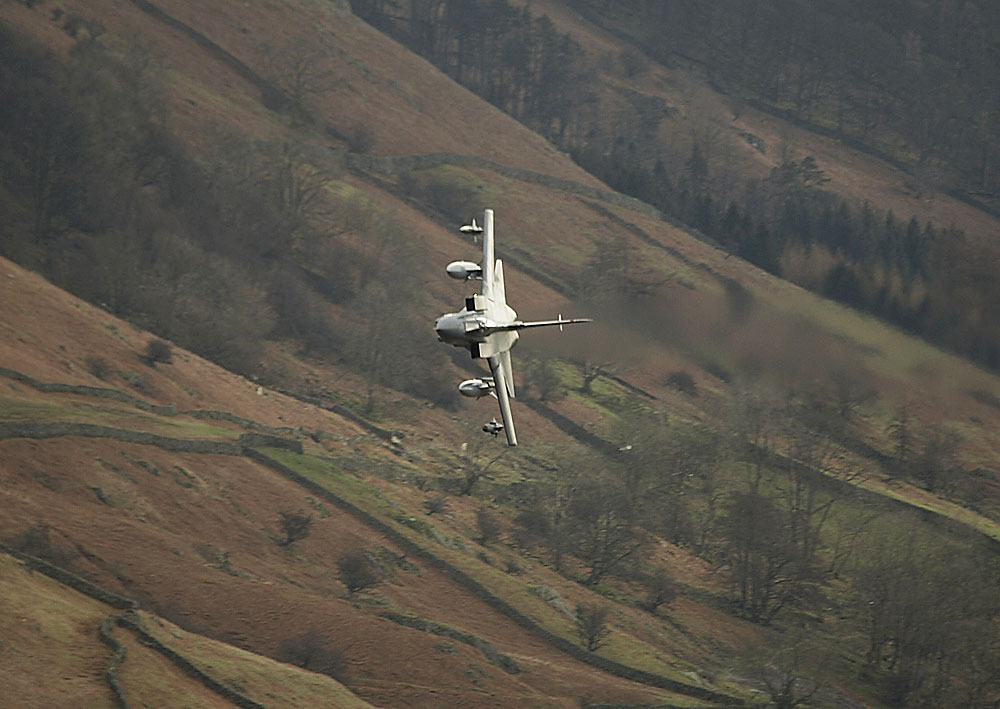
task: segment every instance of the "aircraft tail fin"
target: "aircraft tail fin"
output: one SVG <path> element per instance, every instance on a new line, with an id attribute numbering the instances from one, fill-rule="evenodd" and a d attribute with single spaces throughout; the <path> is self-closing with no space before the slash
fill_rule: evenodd
<path id="1" fill-rule="evenodd" d="M 499 304 L 506 305 L 505 286 L 502 260 L 496 260 L 494 269 L 492 291 L 492 296 L 494 301 Z"/>
<path id="2" fill-rule="evenodd" d="M 482 294 L 487 297 L 491 297 L 493 291 L 495 275 L 494 271 L 495 267 L 494 232 L 494 215 L 492 209 L 484 209 L 484 221 L 482 227 L 483 242 L 482 277 Z"/>

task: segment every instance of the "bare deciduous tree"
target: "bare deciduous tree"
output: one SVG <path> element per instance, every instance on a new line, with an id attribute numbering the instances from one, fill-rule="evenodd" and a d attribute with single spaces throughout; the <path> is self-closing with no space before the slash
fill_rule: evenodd
<path id="1" fill-rule="evenodd" d="M 627 561 L 636 557 L 644 545 L 644 535 L 636 526 L 635 509 L 620 480 L 600 475 L 589 475 L 578 480 L 571 492 L 568 509 L 574 544 L 574 552 L 590 569 L 584 581 L 585 585 L 595 585 L 608 574 L 617 570 Z"/>
<path id="2" fill-rule="evenodd" d="M 477 482 L 484 478 L 489 478 L 489 469 L 506 455 L 509 449 L 504 447 L 499 454 L 495 454 L 496 448 L 484 437 L 478 437 L 470 443 L 463 444 L 463 454 L 461 459 L 462 477 L 460 492 L 463 495 L 470 495 Z"/>
<path id="3" fill-rule="evenodd" d="M 500 536 L 502 529 L 499 517 L 487 508 L 479 508 L 476 514 L 476 524 L 479 531 L 479 536 L 478 541 L 484 544 L 494 541 Z"/>
<path id="4" fill-rule="evenodd" d="M 579 638 L 588 651 L 594 652 L 604 645 L 611 631 L 607 624 L 610 611 L 609 606 L 589 606 L 578 602 L 575 609 L 576 617 L 576 627 Z"/>
<path id="5" fill-rule="evenodd" d="M 752 647 L 747 647 L 742 654 L 750 675 L 762 685 L 771 701 L 769 705 L 779 709 L 788 709 L 808 703 L 822 689 L 822 683 L 805 675 L 805 660 L 825 653 L 803 631 L 789 631 L 775 644 L 755 642 Z"/>
<path id="6" fill-rule="evenodd" d="M 655 613 L 659 606 L 672 603 L 677 596 L 677 588 L 674 580 L 663 567 L 657 569 L 647 578 L 646 583 L 648 587 L 648 595 L 644 605 L 645 609 L 651 613 Z"/>
<path id="7" fill-rule="evenodd" d="M 795 563 L 797 551 L 788 538 L 784 515 L 772 502 L 758 493 L 738 492 L 731 496 L 726 515 L 722 522 L 723 542 L 727 551 L 727 563 L 732 582 L 737 592 L 739 607 L 743 615 L 755 622 L 767 624 L 787 605 L 798 598 L 800 586 L 797 582 Z"/>
<path id="8" fill-rule="evenodd" d="M 305 120 L 308 116 L 307 100 L 313 96 L 329 92 L 337 86 L 337 76 L 329 66 L 328 58 L 322 51 L 314 48 L 304 41 L 293 41 L 278 47 L 268 45 L 263 48 L 266 76 L 278 93 L 268 98 L 268 102 L 276 108 L 288 107 L 296 120 Z"/>

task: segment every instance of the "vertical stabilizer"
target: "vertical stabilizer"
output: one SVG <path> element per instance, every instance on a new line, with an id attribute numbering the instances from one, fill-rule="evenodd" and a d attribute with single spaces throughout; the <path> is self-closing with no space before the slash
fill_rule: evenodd
<path id="1" fill-rule="evenodd" d="M 492 297 L 492 293 L 494 278 L 495 263 L 494 246 L 494 214 L 492 209 L 484 209 L 483 237 L 482 283 L 482 294 L 487 297 Z"/>
<path id="2" fill-rule="evenodd" d="M 491 298 L 499 306 L 506 306 L 506 301 L 504 277 L 502 260 L 499 259 L 494 262 L 493 282 L 491 290 Z M 500 316 L 507 315 L 504 312 L 496 314 Z"/>

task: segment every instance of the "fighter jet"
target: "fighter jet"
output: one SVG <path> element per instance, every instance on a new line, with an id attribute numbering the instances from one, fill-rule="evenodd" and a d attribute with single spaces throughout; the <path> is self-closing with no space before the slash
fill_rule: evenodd
<path id="1" fill-rule="evenodd" d="M 460 228 L 463 233 L 483 233 L 483 257 L 481 266 L 465 260 L 448 263 L 446 270 L 449 276 L 462 281 L 482 280 L 481 292 L 466 298 L 465 307 L 459 312 L 444 314 L 435 321 L 435 330 L 440 341 L 469 350 L 473 358 L 485 358 L 493 376 L 466 380 L 459 385 L 459 393 L 475 399 L 492 394 L 498 401 L 503 423 L 498 423 L 495 419 L 483 426 L 483 430 L 495 436 L 503 429 L 509 446 L 517 446 L 517 441 L 509 400 L 515 396 L 510 350 L 517 342 L 520 330 L 533 327 L 558 326 L 592 321 L 587 318 L 564 319 L 561 315 L 555 320 L 525 322 L 517 319 L 517 314 L 506 302 L 502 261 L 494 258 L 494 217 L 492 209 L 485 209 L 483 226 L 474 223 Z"/>

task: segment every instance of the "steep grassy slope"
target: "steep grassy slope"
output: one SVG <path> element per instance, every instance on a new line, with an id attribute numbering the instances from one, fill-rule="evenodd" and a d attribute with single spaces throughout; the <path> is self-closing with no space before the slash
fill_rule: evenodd
<path id="1" fill-rule="evenodd" d="M 0 583 L 5 603 L 2 617 L 5 654 L 3 676 L 7 694 L 4 701 L 9 707 L 86 705 L 96 707 L 119 706 L 107 677 L 112 677 L 127 702 L 152 706 L 200 707 L 231 707 L 233 699 L 212 690 L 183 666 L 185 662 L 261 707 L 280 699 L 282 705 L 306 707 L 323 704 L 350 707 L 368 707 L 332 679 L 318 676 L 224 644 L 196 636 L 154 616 L 139 612 L 132 622 L 155 639 L 166 654 L 141 638 L 129 627 L 115 628 L 113 622 L 105 626 L 109 640 L 103 644 L 97 629 L 120 611 L 52 579 L 5 554 L 0 554 Z M 124 659 L 112 666 L 114 641 L 125 648 Z"/>
<path id="2" fill-rule="evenodd" d="M 748 177 L 763 177 L 783 160 L 812 155 L 830 179 L 824 189 L 893 211 L 901 219 L 915 214 L 920 222 L 931 221 L 944 226 L 955 225 L 975 239 L 995 240 L 1000 225 L 997 219 L 922 182 L 881 159 L 744 104 L 739 97 L 720 93 L 705 79 L 703 66 L 678 56 L 669 68 L 651 61 L 635 76 L 628 76 L 621 66 L 623 52 L 630 47 L 626 41 L 632 28 L 603 29 L 562 0 L 543 0 L 530 3 L 535 12 L 547 14 L 561 31 L 568 33 L 579 42 L 598 71 L 600 99 L 610 104 L 621 100 L 620 89 L 626 88 L 663 101 L 667 108 L 659 129 L 660 147 L 680 165 L 689 159 L 692 142 L 701 140 L 709 150 L 712 171 L 735 183 Z M 753 147 L 746 139 L 747 133 L 760 139 L 763 150 Z M 605 111 L 611 122 L 614 118 L 613 109 Z"/>
<path id="3" fill-rule="evenodd" d="M 118 402 L 103 404 L 82 388 L 66 393 L 39 392 L 31 378 L 6 380 L 21 405 L 2 408 L 3 423 L 13 426 L 88 418 L 85 412 L 112 411 L 114 424 L 97 436 L 76 437 L 73 428 L 52 439 L 4 427 L 3 464 L 5 518 L 0 536 L 13 540 L 28 530 L 49 530 L 43 552 L 185 626 L 266 655 L 280 654 L 279 644 L 313 629 L 347 659 L 346 680 L 357 693 L 380 704 L 434 705 L 439 702 L 500 706 L 534 702 L 562 704 L 584 694 L 607 700 L 666 702 L 671 694 L 618 680 L 566 655 L 449 579 L 447 568 L 460 568 L 532 618 L 572 641 L 573 633 L 564 617 L 529 592 L 534 585 L 566 586 L 542 566 L 517 578 L 495 568 L 468 538 L 472 501 L 456 503 L 455 511 L 439 521 L 418 522 L 425 493 L 342 472 L 330 464 L 330 455 L 377 467 L 392 447 L 345 428 L 334 415 L 269 392 L 250 412 L 258 419 L 282 416 L 280 404 L 267 415 L 271 400 L 298 409 L 309 425 L 287 430 L 323 434 L 323 449 L 306 439 L 310 456 L 269 452 L 300 472 L 395 531 L 389 535 L 275 472 L 240 455 L 208 455 L 116 440 L 114 430 L 163 432 L 182 445 L 192 439 L 230 441 L 237 431 L 203 427 L 178 434 L 173 424 L 188 415 L 156 416 Z M 174 379 L 193 393 L 211 387 L 217 407 L 237 412 L 244 383 L 180 351 L 175 363 L 148 370 L 151 389 Z M 363 548 L 382 561 L 387 580 L 373 595 L 346 599 L 331 564 L 338 555 Z M 4 319 L 11 334 L 49 314 L 86 307 L 5 263 L 7 281 L 34 281 L 43 298 L 21 300 L 21 317 Z M 278 512 L 306 510 L 317 519 L 309 539 L 284 549 L 279 545 Z M 387 610 L 455 629 L 452 636 L 483 639 L 455 642 L 381 618 Z M 127 689 L 162 682 L 158 661 L 141 660 L 122 674 Z M 80 316 L 73 340 L 83 349 L 98 348 L 109 329 Z M 23 356 L 33 350 L 40 367 L 63 335 L 50 330 L 47 339 L 17 345 Z M 475 645 L 485 639 L 514 661 L 515 675 L 497 667 Z M 637 667 L 682 681 L 685 675 L 660 662 L 633 658 Z M 236 659 L 233 672 L 249 692 L 248 661 Z M 229 676 L 221 659 L 202 659 L 212 674 Z M 83 364 L 69 351 L 61 353 L 66 371 Z M 293 682 L 275 696 L 292 697 L 305 690 Z M 105 323 L 125 330 L 128 326 L 108 316 Z M 411 523 L 426 534 L 407 530 Z"/>
<path id="4" fill-rule="evenodd" d="M 830 476 L 861 472 L 878 494 L 911 502 L 997 538 L 996 439 L 1000 385 L 994 376 L 893 330 L 772 278 L 613 194 L 525 128 L 489 107 L 332 3 L 236 3 L 157 2 L 180 26 L 130 3 L 64 1 L 59 7 L 101 19 L 114 37 L 136 31 L 160 51 L 177 133 L 200 148 L 208 146 L 202 123 L 213 120 L 267 140 L 295 139 L 310 147 L 310 161 L 337 170 L 327 189 L 334 206 L 344 194 L 405 226 L 407 240 L 419 246 L 408 265 L 429 297 L 422 321 L 455 307 L 466 292 L 444 277 L 442 265 L 453 258 L 476 258 L 477 246 L 452 231 L 450 221 L 467 218 L 426 196 L 460 186 L 476 195 L 469 209 L 495 208 L 511 303 L 526 318 L 593 313 L 600 321 L 582 332 L 526 337 L 515 354 L 522 400 L 514 405 L 524 446 L 513 452 L 478 441 L 480 421 L 494 414 L 490 401 L 460 402 L 454 412 L 394 391 L 378 389 L 376 409 L 359 417 L 366 395 L 364 377 L 338 363 L 302 358 L 294 341 L 269 344 L 263 368 L 299 399 L 237 376 L 175 346 L 173 364 L 147 365 L 140 356 L 153 336 L 82 302 L 7 261 L 0 262 L 1 424 L 85 423 L 225 446 L 225 452 L 206 453 L 63 429 L 47 439 L 4 428 L 0 538 L 13 539 L 39 524 L 48 527 L 55 551 L 81 572 L 178 624 L 256 653 L 233 660 L 248 691 L 256 685 L 247 668 L 312 628 L 346 659 L 345 683 L 358 696 L 377 705 L 575 706 L 580 702 L 695 705 L 726 700 L 699 690 L 751 697 L 740 646 L 778 647 L 782 634 L 735 617 L 727 575 L 686 549 L 656 538 L 648 564 L 667 565 L 682 591 L 670 608 L 651 615 L 636 608 L 646 590 L 633 580 L 613 579 L 595 590 L 578 583 L 584 569 L 571 561 L 556 574 L 549 553 L 517 544 L 516 506 L 530 481 L 569 478 L 603 438 L 614 450 L 631 442 L 633 416 L 664 412 L 673 422 L 715 421 L 744 381 L 827 396 L 846 371 L 851 386 L 878 394 L 851 401 L 859 435 Z M 959 428 L 961 467 L 982 469 L 974 494 L 950 503 L 886 476 L 880 458 L 892 453 L 885 429 L 905 405 L 922 424 Z M 311 104 L 317 122 L 301 125 L 261 103 L 265 43 L 325 48 L 338 81 Z M 816 635 L 839 653 L 834 663 L 812 655 L 801 670 L 834 686 L 829 703 L 874 693 L 857 678 L 861 652 L 849 642 L 863 626 L 841 581 L 833 581 Z M 597 656 L 669 680 L 658 686 L 624 679 L 582 659 L 570 616 L 538 595 L 552 588 L 568 610 L 576 603 L 612 604 L 612 635 Z M 619 237 L 627 244 L 635 276 L 648 280 L 650 294 L 624 307 L 580 282 L 598 242 Z M 348 598 L 333 561 L 357 548 L 380 560 L 386 580 L 373 590 Z M 45 3 L 33 10 L 8 2 L 0 16 L 63 50 L 70 44 Z M 471 496 L 449 496 L 445 511 L 428 514 L 440 488 L 456 490 L 470 459 L 493 466 Z M 282 547 L 277 517 L 285 510 L 313 514 L 312 535 Z M 120 390 L 175 411 L 156 412 L 86 390 L 39 390 L 37 382 Z M 476 512 L 486 505 L 497 511 L 504 531 L 496 542 L 479 544 Z M 278 467 L 249 456 L 261 445 L 240 436 L 264 432 L 301 451 L 263 449 Z M 358 125 L 371 127 L 369 155 L 344 156 L 345 137 Z M 558 359 L 555 393 L 544 401 L 535 362 Z M 460 153 L 421 164 L 370 158 L 434 152 Z M 842 503 L 852 515 L 885 510 L 874 495 Z M 125 683 L 168 672 L 148 658 L 137 672 L 125 664 Z M 521 667 L 515 675 L 494 663 L 480 640 Z M 604 365 L 589 394 L 582 391 L 586 365 Z M 446 365 L 456 383 L 469 371 L 466 357 Z M 692 378 L 695 393 L 680 391 L 670 379 L 679 372 Z M 176 639 L 192 653 L 206 640 L 184 635 Z M 94 357 L 105 362 L 104 381 L 92 374 Z M 735 480 L 743 468 L 734 461 L 725 473 Z M 221 656 L 208 662 L 228 674 Z M 363 244 L 367 232 L 345 235 Z M 206 420 L 205 409 L 228 414 Z M 338 307 L 330 315 L 349 323 Z"/>

